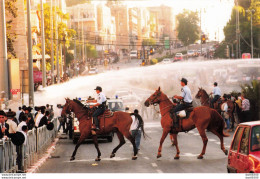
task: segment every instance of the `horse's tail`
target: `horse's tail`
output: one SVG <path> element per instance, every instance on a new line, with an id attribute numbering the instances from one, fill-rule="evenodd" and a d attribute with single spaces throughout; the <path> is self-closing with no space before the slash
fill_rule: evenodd
<path id="1" fill-rule="evenodd" d="M 136 116 L 139 122 L 138 128 L 141 128 L 142 134 L 143 132 L 143 136 L 146 140 L 146 136 L 148 138 L 151 138 L 145 133 L 144 128 L 144 122 L 142 118 L 139 114 L 134 113 L 130 113 L 130 115 L 132 115 Z"/>
<path id="2" fill-rule="evenodd" d="M 229 134 L 228 134 L 224 132 L 225 122 L 223 118 L 216 110 L 212 110 L 212 117 L 216 123 L 217 124 L 219 124 L 217 130 L 218 133 L 224 137 L 229 137 Z"/>

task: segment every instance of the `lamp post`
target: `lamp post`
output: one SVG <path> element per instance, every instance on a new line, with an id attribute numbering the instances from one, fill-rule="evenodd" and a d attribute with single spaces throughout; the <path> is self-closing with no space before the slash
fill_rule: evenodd
<path id="1" fill-rule="evenodd" d="M 256 10 L 252 9 L 250 10 L 246 10 L 247 14 L 248 13 L 250 12 L 251 16 L 251 57 L 253 60 L 253 37 L 252 24 L 252 16 L 255 11 Z"/>

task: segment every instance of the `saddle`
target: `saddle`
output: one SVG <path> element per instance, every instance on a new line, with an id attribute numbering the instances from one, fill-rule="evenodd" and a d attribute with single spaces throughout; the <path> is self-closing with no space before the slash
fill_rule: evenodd
<path id="1" fill-rule="evenodd" d="M 102 115 L 98 116 L 98 119 L 107 118 L 109 118 L 113 116 L 114 114 L 110 109 L 106 109 L 104 113 Z"/>

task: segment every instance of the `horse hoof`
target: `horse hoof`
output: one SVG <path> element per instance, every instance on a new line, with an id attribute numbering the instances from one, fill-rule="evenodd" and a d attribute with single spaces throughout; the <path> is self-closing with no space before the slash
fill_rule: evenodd
<path id="1" fill-rule="evenodd" d="M 96 161 L 101 161 L 101 157 L 100 159 L 99 157 L 94 160 Z"/>
<path id="2" fill-rule="evenodd" d="M 70 160 L 71 161 L 75 160 L 75 157 L 71 157 Z"/>
<path id="3" fill-rule="evenodd" d="M 132 160 L 136 160 L 137 158 L 137 156 L 133 156 L 132 159 Z"/>
<path id="4" fill-rule="evenodd" d="M 178 156 L 175 156 L 174 159 L 177 160 L 181 157 Z"/>
<path id="5" fill-rule="evenodd" d="M 158 154 L 157 157 L 158 158 L 162 157 L 162 155 L 160 154 Z"/>
<path id="6" fill-rule="evenodd" d="M 203 156 L 200 155 L 196 158 L 199 159 L 203 159 Z"/>
<path id="7" fill-rule="evenodd" d="M 228 150 L 225 150 L 224 154 L 225 152 L 225 155 L 228 155 Z"/>
<path id="8" fill-rule="evenodd" d="M 110 157 L 111 158 L 115 157 L 115 154 L 111 154 Z"/>

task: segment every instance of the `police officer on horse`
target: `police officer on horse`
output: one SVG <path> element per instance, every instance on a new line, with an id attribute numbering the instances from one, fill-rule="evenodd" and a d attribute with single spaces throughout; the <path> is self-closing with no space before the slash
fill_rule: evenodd
<path id="1" fill-rule="evenodd" d="M 96 90 L 97 96 L 97 104 L 96 104 L 93 106 L 91 106 L 91 108 L 94 107 L 98 107 L 97 108 L 94 112 L 92 116 L 94 120 L 95 127 L 91 128 L 94 130 L 100 130 L 99 125 L 98 116 L 103 114 L 105 112 L 106 106 L 106 100 L 107 100 L 104 93 L 102 92 L 102 88 L 99 86 L 97 86 L 95 90 Z"/>
<path id="2" fill-rule="evenodd" d="M 181 85 L 182 87 L 181 92 L 182 90 L 181 96 L 179 96 L 175 95 L 173 98 L 181 100 L 182 102 L 175 107 L 174 110 L 175 116 L 174 127 L 178 128 L 179 126 L 179 116 L 177 114 L 178 112 L 187 108 L 192 107 L 192 100 L 191 91 L 189 87 L 187 85 L 188 82 L 187 79 L 183 78 L 181 80 Z"/>
<path id="3" fill-rule="evenodd" d="M 218 100 L 221 96 L 221 91 L 219 87 L 218 88 L 218 83 L 216 82 L 214 82 L 214 85 L 213 92 L 210 93 L 210 95 L 213 94 L 214 96 L 214 97 L 211 101 L 211 107 L 214 108 L 214 104 L 217 100 L 218 102 Z"/>

